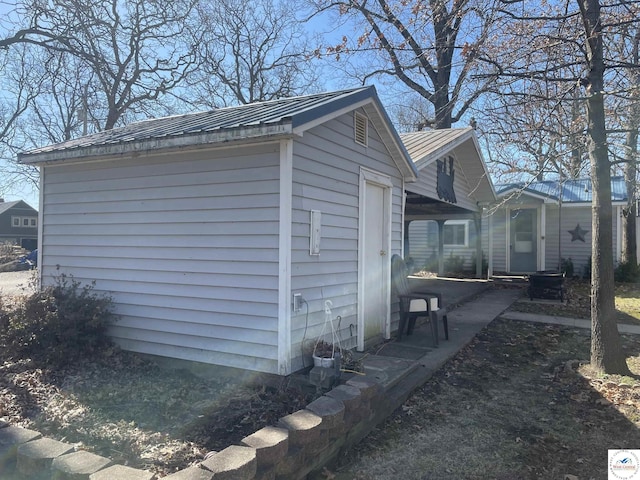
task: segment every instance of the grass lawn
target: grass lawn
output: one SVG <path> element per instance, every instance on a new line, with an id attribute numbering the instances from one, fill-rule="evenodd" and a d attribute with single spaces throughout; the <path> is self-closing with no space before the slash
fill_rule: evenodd
<path id="1" fill-rule="evenodd" d="M 548 315 L 590 319 L 590 283 L 582 280 L 568 280 L 566 284 L 566 296 L 567 300 L 565 304 L 517 302 L 512 306 L 510 310 Z M 617 283 L 615 289 L 615 299 L 617 322 L 622 323 L 640 325 L 640 283 Z"/>
<path id="2" fill-rule="evenodd" d="M 585 330 L 504 320 L 496 320 L 412 396 L 395 414 L 342 459 L 338 466 L 324 474 L 337 480 L 428 479 L 577 479 L 582 480 L 607 478 L 607 449 L 640 448 L 640 380 L 627 377 L 592 377 L 586 364 L 589 357 L 589 338 Z M 632 371 L 640 374 L 640 337 L 624 336 L 624 344 Z"/>

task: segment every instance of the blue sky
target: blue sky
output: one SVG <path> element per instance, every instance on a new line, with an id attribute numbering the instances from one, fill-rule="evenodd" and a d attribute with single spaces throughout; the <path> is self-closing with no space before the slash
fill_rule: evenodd
<path id="1" fill-rule="evenodd" d="M 309 23 L 311 34 L 315 33 L 322 36 L 328 44 L 334 44 L 339 42 L 343 35 L 343 31 L 348 34 L 353 33 L 353 28 L 347 27 L 345 31 L 343 26 L 336 25 L 335 16 L 332 14 L 326 14 L 313 19 Z M 31 186 L 27 181 L 21 185 L 12 187 L 4 191 L 0 190 L 0 196 L 7 201 L 19 200 L 22 199 L 37 209 L 39 204 L 39 191 Z M 322 83 L 321 90 L 325 91 L 343 89 L 358 86 L 358 83 L 354 80 L 347 81 L 338 74 L 338 72 L 334 72 L 330 75 L 324 75 Z M 6 19 L 9 11 L 17 4 L 12 0 L 0 0 L 0 16 Z"/>

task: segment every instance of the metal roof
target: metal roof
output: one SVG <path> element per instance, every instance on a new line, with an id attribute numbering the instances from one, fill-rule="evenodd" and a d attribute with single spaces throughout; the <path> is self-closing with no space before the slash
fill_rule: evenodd
<path id="1" fill-rule="evenodd" d="M 23 158 L 41 153 L 105 145 L 126 143 L 138 140 L 163 139 L 170 137 L 186 136 L 216 131 L 270 125 L 280 125 L 284 123 L 291 123 L 293 127 L 310 120 L 313 116 L 322 114 L 322 107 L 341 99 L 344 103 L 354 101 L 353 97 L 366 92 L 372 87 L 361 87 L 361 88 L 274 100 L 212 110 L 152 119 L 136 122 L 125 126 L 88 135 L 82 137 L 32 150 L 23 154 Z"/>
<path id="2" fill-rule="evenodd" d="M 557 201 L 561 198 L 563 203 L 590 203 L 592 200 L 592 192 L 593 190 L 591 178 L 585 179 L 570 179 L 561 181 L 557 180 L 530 182 L 532 183 L 520 182 L 511 183 L 495 186 L 499 196 L 510 192 L 519 191 L 548 198 Z M 613 176 L 611 179 L 612 201 L 623 202 L 627 201 L 626 185 L 622 176 Z"/>
<path id="3" fill-rule="evenodd" d="M 32 150 L 18 155 L 21 163 L 38 164 L 101 156 L 123 155 L 165 148 L 185 147 L 290 135 L 303 132 L 306 126 L 311 126 L 325 118 L 362 106 L 377 117 L 372 119 L 376 127 L 381 127 L 383 131 L 378 131 L 409 181 L 415 179 L 417 173 L 403 144 L 378 99 L 375 87 L 367 86 L 352 89 L 287 98 L 207 111 L 147 120 Z M 373 103 L 375 108 L 368 108 Z"/>
<path id="4" fill-rule="evenodd" d="M 455 147 L 456 143 L 460 143 L 469 137 L 474 131 L 471 127 L 459 129 L 457 128 L 430 130 L 399 134 L 412 159 L 418 168 L 423 167 L 423 163 L 430 163 Z"/>
<path id="5" fill-rule="evenodd" d="M 452 154 L 458 158 L 464 174 L 477 200 L 481 202 L 495 202 L 495 191 L 489 174 L 478 145 L 475 130 L 471 127 L 457 128 L 430 130 L 400 134 L 401 138 L 418 171 L 422 170 L 439 158 Z"/>

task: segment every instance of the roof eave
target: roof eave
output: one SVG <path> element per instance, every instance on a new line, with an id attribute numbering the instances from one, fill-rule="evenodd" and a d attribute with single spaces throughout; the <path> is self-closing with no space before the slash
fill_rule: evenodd
<path id="1" fill-rule="evenodd" d="M 23 164 L 40 165 L 54 163 L 84 160 L 96 158 L 139 155 L 148 152 L 178 149 L 187 147 L 198 148 L 209 146 L 218 146 L 229 143 L 247 143 L 255 141 L 263 141 L 292 135 L 292 128 L 291 123 L 278 123 L 200 133 L 189 135 L 155 138 L 101 145 L 95 145 L 71 149 L 18 154 L 18 162 Z"/>
<path id="2" fill-rule="evenodd" d="M 442 156 L 446 153 L 454 149 L 472 137 L 474 131 L 470 126 L 464 129 L 461 129 L 459 134 L 449 142 L 415 160 L 414 162 L 418 170 L 420 170 L 426 167 Z"/>
<path id="3" fill-rule="evenodd" d="M 483 203 L 486 202 L 493 202 L 497 200 L 497 195 L 489 174 L 488 169 L 480 148 L 475 131 L 471 126 L 460 130 L 460 132 L 454 139 L 433 151 L 416 160 L 414 164 L 418 171 L 433 163 L 436 159 L 440 158 L 450 151 L 454 150 L 468 141 L 473 142 L 474 147 L 484 173 L 484 181 L 481 180 L 484 185 L 484 194 L 479 195 L 479 201 Z"/>

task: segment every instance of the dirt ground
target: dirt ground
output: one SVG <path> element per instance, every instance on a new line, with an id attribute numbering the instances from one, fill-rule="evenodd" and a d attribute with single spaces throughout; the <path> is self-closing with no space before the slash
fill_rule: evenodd
<path id="1" fill-rule="evenodd" d="M 219 451 L 266 426 L 275 424 L 279 418 L 302 408 L 313 399 L 308 393 L 287 384 L 271 386 L 242 384 L 231 378 L 202 379 L 184 370 L 172 370 L 160 367 L 148 359 L 113 348 L 93 359 L 58 370 L 51 370 L 27 360 L 0 363 L 0 419 L 11 424 L 34 429 L 51 438 L 62 439 L 79 447 L 108 457 L 118 463 L 152 471 L 161 477 L 201 461 L 209 451 Z"/>
<path id="2" fill-rule="evenodd" d="M 586 331 L 561 327 L 503 320 L 496 320 L 420 389 L 390 418 L 343 458 L 338 466 L 325 472 L 325 477 L 337 480 L 382 480 L 386 479 L 427 480 L 535 479 L 584 480 L 607 478 L 607 449 L 640 448 L 640 380 L 627 377 L 592 377 L 584 364 L 588 362 L 590 341 Z M 624 345 L 633 372 L 640 373 L 640 337 L 625 336 Z"/>
<path id="3" fill-rule="evenodd" d="M 593 377 L 583 364 L 589 361 L 588 331 L 497 319 L 420 389 L 397 412 L 331 468 L 317 478 L 325 480 L 432 479 L 540 479 L 585 480 L 606 478 L 607 448 L 640 448 L 640 381 L 635 378 Z M 139 356 L 112 349 L 99 357 L 59 372 L 25 361 L 0 363 L 0 420 L 40 430 L 45 435 L 62 439 L 134 467 L 152 470 L 162 476 L 200 461 L 208 451 L 221 449 L 285 415 L 301 408 L 313 398 L 287 383 L 275 387 L 242 385 L 221 379 L 209 382 L 180 371 L 171 374 Z M 0 292 L 20 294 L 28 283 L 32 272 L 0 273 Z M 633 372 L 640 375 L 640 336 L 624 336 L 625 348 Z"/>

